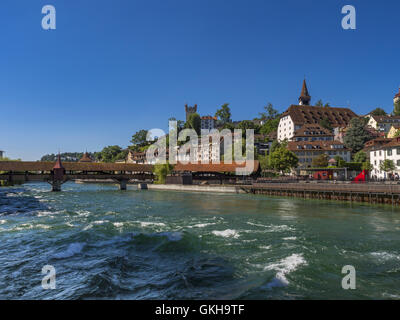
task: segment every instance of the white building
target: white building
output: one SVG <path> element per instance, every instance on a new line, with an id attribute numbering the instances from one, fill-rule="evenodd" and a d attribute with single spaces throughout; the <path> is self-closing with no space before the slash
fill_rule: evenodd
<path id="1" fill-rule="evenodd" d="M 201 129 L 210 130 L 212 130 L 216 128 L 217 119 L 216 117 L 208 116 L 204 116 L 202 117 L 201 118 Z"/>
<path id="2" fill-rule="evenodd" d="M 376 147 L 370 150 L 370 162 L 374 169 L 370 172 L 370 176 L 375 178 L 382 179 L 388 178 L 388 172 L 383 172 L 380 168 L 381 163 L 385 160 L 392 160 L 394 164 L 396 169 L 394 170 L 393 174 L 400 176 L 400 138 L 395 138 L 388 143 L 380 146 L 376 146 Z"/>
<path id="3" fill-rule="evenodd" d="M 315 141 L 293 141 L 288 143 L 288 149 L 294 153 L 295 153 L 299 160 L 298 167 L 301 168 L 308 168 L 312 166 L 313 159 L 323 154 L 328 155 L 329 159 L 333 159 L 337 156 L 340 156 L 344 161 L 349 162 L 351 161 L 351 151 L 344 146 L 341 142 L 337 141 L 324 141 L 319 140 Z"/>
<path id="4" fill-rule="evenodd" d="M 388 133 L 390 130 L 392 126 L 399 126 L 400 124 L 400 116 L 389 116 L 391 115 L 384 116 L 380 116 L 368 115 L 365 117 L 369 118 L 368 123 L 367 125 L 381 132 L 383 132 Z"/>

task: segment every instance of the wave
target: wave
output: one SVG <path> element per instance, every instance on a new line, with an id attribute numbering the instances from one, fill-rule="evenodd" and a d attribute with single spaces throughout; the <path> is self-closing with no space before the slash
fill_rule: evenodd
<path id="1" fill-rule="evenodd" d="M 215 225 L 218 223 L 199 223 L 201 224 L 196 224 L 192 226 L 188 226 L 188 228 L 202 228 L 213 225 Z"/>
<path id="2" fill-rule="evenodd" d="M 304 265 L 308 265 L 302 254 L 292 254 L 292 255 L 281 260 L 280 262 L 271 264 L 264 268 L 265 271 L 270 270 L 278 271 L 277 272 L 273 280 L 266 285 L 266 288 L 270 289 L 274 287 L 283 287 L 288 286 L 289 282 L 286 277 L 286 275 L 296 270 L 299 266 Z"/>
<path id="3" fill-rule="evenodd" d="M 295 229 L 287 225 L 265 225 L 251 222 L 247 222 L 247 224 L 258 227 L 261 227 L 266 229 L 265 232 L 276 232 L 291 231 L 295 231 Z"/>
<path id="4" fill-rule="evenodd" d="M 143 250 L 147 250 L 161 252 L 184 252 L 196 250 L 200 244 L 200 239 L 196 236 L 190 233 L 186 232 L 169 232 L 147 233 L 141 233 L 131 233 L 132 243 L 139 249 Z"/>
<path id="5" fill-rule="evenodd" d="M 373 256 L 375 256 L 374 257 L 384 261 L 393 260 L 400 260 L 400 255 L 396 253 L 391 253 L 384 251 L 380 252 L 373 252 L 369 254 Z"/>
<path id="6" fill-rule="evenodd" d="M 228 230 L 220 231 L 212 231 L 212 232 L 214 235 L 223 237 L 228 238 L 239 238 L 239 234 L 238 231 L 230 229 L 226 229 Z"/>
<path id="7" fill-rule="evenodd" d="M 71 243 L 66 250 L 59 253 L 54 254 L 54 256 L 53 257 L 57 259 L 62 259 L 71 257 L 77 254 L 81 253 L 81 252 L 85 245 L 85 243 L 81 243 L 77 242 L 79 243 Z"/>

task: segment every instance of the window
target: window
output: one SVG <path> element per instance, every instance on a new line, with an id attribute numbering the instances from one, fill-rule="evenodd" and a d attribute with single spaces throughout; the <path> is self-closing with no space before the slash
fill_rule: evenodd
<path id="1" fill-rule="evenodd" d="M 397 166 L 400 166 L 400 160 L 397 160 Z"/>
<path id="2" fill-rule="evenodd" d="M 392 154 L 392 149 L 388 149 L 387 152 L 388 156 L 391 156 Z"/>

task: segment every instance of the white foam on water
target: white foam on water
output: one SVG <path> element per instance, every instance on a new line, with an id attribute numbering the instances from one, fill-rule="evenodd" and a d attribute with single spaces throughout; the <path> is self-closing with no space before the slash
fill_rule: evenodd
<path id="1" fill-rule="evenodd" d="M 76 213 L 80 216 L 84 217 L 88 217 L 90 214 L 90 212 L 85 210 L 78 210 Z"/>
<path id="2" fill-rule="evenodd" d="M 121 227 L 123 227 L 123 223 L 119 222 L 117 222 L 113 223 L 114 226 L 118 228 Z"/>
<path id="3" fill-rule="evenodd" d="M 286 237 L 284 238 L 282 239 L 284 240 L 297 240 L 297 237 Z"/>
<path id="4" fill-rule="evenodd" d="M 37 224 L 36 226 L 35 224 L 35 227 L 43 229 L 49 229 L 50 227 L 51 226 L 41 224 Z"/>
<path id="5" fill-rule="evenodd" d="M 279 287 L 288 286 L 289 282 L 286 277 L 287 274 L 296 270 L 299 266 L 308 264 L 307 263 L 302 254 L 292 254 L 292 255 L 283 259 L 277 263 L 273 263 L 269 265 L 264 268 L 265 271 L 272 270 L 277 271 L 275 278 L 269 283 L 265 286 L 269 289 L 275 287 Z"/>
<path id="6" fill-rule="evenodd" d="M 138 223 L 142 226 L 140 227 L 156 226 L 166 226 L 165 223 L 150 222 L 146 222 L 138 221 L 136 222 Z"/>
<path id="7" fill-rule="evenodd" d="M 11 229 L 11 231 L 16 231 L 29 230 L 35 227 L 33 226 L 35 225 L 29 224 L 21 224 L 16 227 Z"/>
<path id="8" fill-rule="evenodd" d="M 215 225 L 218 223 L 201 223 L 203 224 L 198 224 L 191 226 L 187 227 L 190 228 L 203 228 L 211 225 Z"/>
<path id="9" fill-rule="evenodd" d="M 40 211 L 37 215 L 38 217 L 47 216 L 51 216 L 55 214 L 55 212 L 47 211 Z"/>
<path id="10" fill-rule="evenodd" d="M 246 223 L 253 226 L 255 226 L 267 228 L 270 227 L 265 225 L 249 222 Z"/>
<path id="11" fill-rule="evenodd" d="M 93 224 L 90 224 L 86 226 L 83 228 L 83 231 L 86 231 L 92 228 L 93 226 Z"/>
<path id="12" fill-rule="evenodd" d="M 295 229 L 287 225 L 265 225 L 251 222 L 247 222 L 247 224 L 254 226 L 265 228 L 266 230 L 263 231 L 268 232 L 275 232 L 290 231 L 294 231 Z"/>
<path id="13" fill-rule="evenodd" d="M 239 237 L 239 233 L 235 230 L 229 229 L 222 231 L 212 231 L 212 232 L 214 235 L 223 237 L 228 238 L 235 238 L 235 239 Z"/>
<path id="14" fill-rule="evenodd" d="M 54 255 L 54 258 L 61 259 L 71 257 L 81 252 L 85 245 L 85 243 L 71 243 L 65 251 L 58 253 Z"/>
<path id="15" fill-rule="evenodd" d="M 371 255 L 380 260 L 386 261 L 391 260 L 400 260 L 400 255 L 399 255 L 396 253 L 391 253 L 383 251 L 381 252 L 374 252 L 370 253 Z"/>
<path id="16" fill-rule="evenodd" d="M 93 224 L 97 224 L 97 225 L 106 223 L 107 222 L 109 221 L 105 220 L 100 220 L 98 221 L 94 221 Z"/>
<path id="17" fill-rule="evenodd" d="M 270 245 L 268 246 L 259 246 L 260 250 L 261 249 L 269 250 L 272 246 Z"/>
<path id="18" fill-rule="evenodd" d="M 0 224 L 5 224 L 7 221 L 8 220 L 0 220 Z"/>
<path id="19" fill-rule="evenodd" d="M 398 295 L 387 293 L 386 292 L 382 294 L 382 296 L 388 299 L 399 300 L 400 300 L 400 295 Z"/>

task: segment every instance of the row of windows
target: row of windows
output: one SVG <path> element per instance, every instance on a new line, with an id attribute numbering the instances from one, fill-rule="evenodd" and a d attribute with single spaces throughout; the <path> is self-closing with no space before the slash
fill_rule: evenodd
<path id="1" fill-rule="evenodd" d="M 400 166 L 400 160 L 397 160 L 396 163 L 397 166 Z M 374 165 L 376 166 L 378 162 L 376 161 L 378 160 L 374 160 Z M 383 161 L 384 160 L 379 160 L 379 166 Z"/>
<path id="2" fill-rule="evenodd" d="M 295 138 L 295 141 L 333 141 L 333 137 L 311 137 L 313 138 L 305 137 L 299 137 Z"/>
<path id="3" fill-rule="evenodd" d="M 400 148 L 395 148 L 397 149 L 388 149 L 387 151 L 387 155 L 390 156 L 394 154 L 394 153 L 398 155 L 400 155 Z M 378 153 L 380 157 L 381 155 L 382 157 L 382 150 L 378 150 L 380 151 L 374 151 L 374 156 L 376 157 Z"/>
<path id="4" fill-rule="evenodd" d="M 312 151 L 311 156 L 314 155 L 314 156 L 317 155 L 323 154 L 325 153 L 332 156 L 339 155 L 345 156 L 349 153 L 346 151 L 326 151 L 328 152 L 320 151 Z M 295 151 L 296 155 L 301 156 L 310 156 L 310 152 L 299 152 Z"/>

